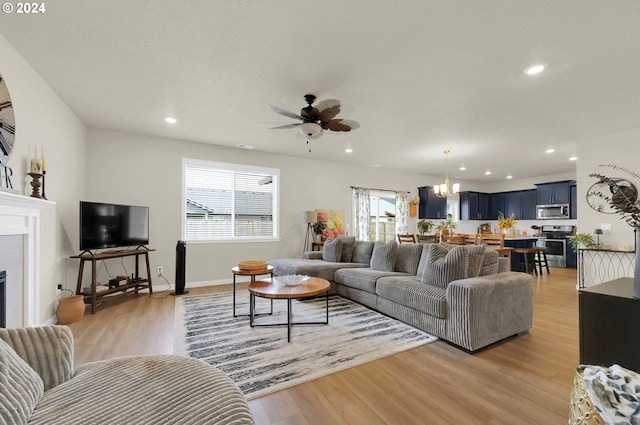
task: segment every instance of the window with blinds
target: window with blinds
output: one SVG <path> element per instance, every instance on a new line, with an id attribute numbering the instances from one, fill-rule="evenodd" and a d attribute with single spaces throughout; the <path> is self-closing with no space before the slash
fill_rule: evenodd
<path id="1" fill-rule="evenodd" d="M 186 159 L 183 162 L 184 201 L 183 226 L 184 240 L 193 242 L 240 241 L 272 240 L 278 237 L 277 215 L 279 170 L 235 164 Z"/>

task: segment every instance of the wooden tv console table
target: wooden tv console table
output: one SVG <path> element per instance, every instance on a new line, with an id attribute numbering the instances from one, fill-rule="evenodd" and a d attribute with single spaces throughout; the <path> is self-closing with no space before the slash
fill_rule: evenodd
<path id="1" fill-rule="evenodd" d="M 140 289 L 149 288 L 149 294 L 152 294 L 152 283 L 149 259 L 148 254 L 154 249 L 139 249 L 134 250 L 106 251 L 94 254 L 83 254 L 75 256 L 71 256 L 72 259 L 79 259 L 80 261 L 76 291 L 76 295 L 83 295 L 86 297 L 90 297 L 91 313 L 94 314 L 97 301 L 101 297 L 118 292 L 127 292 L 129 289 L 134 288 L 136 295 Z M 132 278 L 128 278 L 126 283 L 103 291 L 97 292 L 97 272 L 96 265 L 97 261 L 118 258 L 127 257 L 130 256 L 135 256 L 135 272 Z M 91 286 L 89 292 L 83 292 L 82 284 L 84 269 L 84 265 L 86 261 L 91 261 Z M 139 256 L 144 256 L 146 263 L 146 278 L 141 278 L 139 272 Z"/>

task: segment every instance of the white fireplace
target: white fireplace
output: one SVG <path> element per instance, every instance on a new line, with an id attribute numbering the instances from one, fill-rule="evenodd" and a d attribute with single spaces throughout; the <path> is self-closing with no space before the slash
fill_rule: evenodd
<path id="1" fill-rule="evenodd" d="M 6 292 L 7 318 L 7 327 L 37 326 L 41 324 L 39 312 L 40 262 L 40 211 L 43 207 L 56 204 L 50 201 L 7 192 L 0 191 L 0 270 L 7 270 Z"/>

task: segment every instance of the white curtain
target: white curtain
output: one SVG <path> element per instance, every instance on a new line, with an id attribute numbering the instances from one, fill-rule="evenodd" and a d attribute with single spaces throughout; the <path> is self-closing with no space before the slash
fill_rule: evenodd
<path id="1" fill-rule="evenodd" d="M 370 210 L 370 190 L 366 188 L 352 188 L 352 192 L 353 230 L 357 240 L 361 240 L 368 241 L 370 238 L 369 224 Z"/>
<path id="2" fill-rule="evenodd" d="M 408 234 L 408 219 L 409 213 L 408 192 L 396 192 L 396 234 Z"/>

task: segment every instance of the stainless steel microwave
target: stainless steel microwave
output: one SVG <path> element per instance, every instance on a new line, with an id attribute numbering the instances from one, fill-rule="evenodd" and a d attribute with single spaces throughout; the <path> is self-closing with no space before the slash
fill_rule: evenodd
<path id="1" fill-rule="evenodd" d="M 536 219 L 569 219 L 570 215 L 569 204 L 553 204 L 549 205 L 536 205 Z"/>

